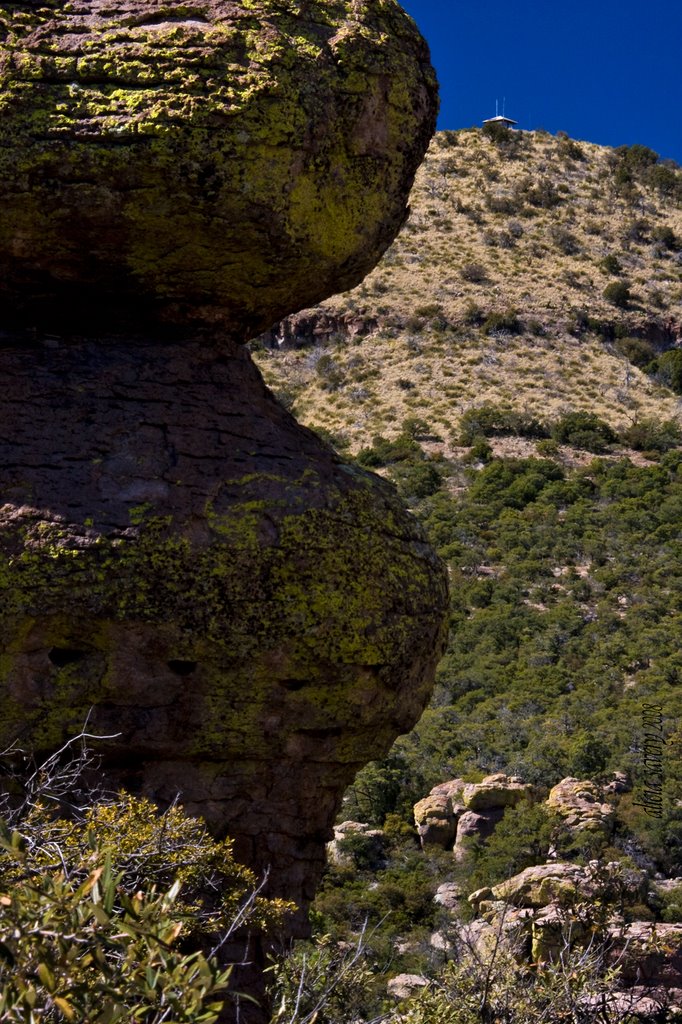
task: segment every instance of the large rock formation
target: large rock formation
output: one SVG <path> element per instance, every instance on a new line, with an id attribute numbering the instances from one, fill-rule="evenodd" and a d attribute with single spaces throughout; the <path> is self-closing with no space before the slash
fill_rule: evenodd
<path id="1" fill-rule="evenodd" d="M 300 5 L 283 0 L 52 0 L 0 3 L 0 294 L 6 312 L 54 331 L 59 321 L 77 329 L 139 325 L 140 321 L 218 325 L 239 338 L 267 329 L 278 318 L 358 283 L 390 244 L 406 214 L 405 199 L 434 127 L 435 81 L 423 40 L 394 0 L 308 0 Z"/>
<path id="2" fill-rule="evenodd" d="M 535 797 L 534 788 L 516 776 L 509 777 L 501 772 L 486 777 L 479 783 L 466 783 L 461 779 L 455 779 L 436 785 L 429 794 L 414 806 L 414 816 L 422 848 L 434 845 L 446 850 L 454 846 L 455 859 L 462 860 L 467 856 L 470 840 L 477 839 L 484 842 L 492 833 L 503 817 L 506 808 L 516 806 L 525 800 L 531 800 Z"/>
<path id="3" fill-rule="evenodd" d="M 362 763 L 383 753 L 396 734 L 412 725 L 427 699 L 441 643 L 446 599 L 445 572 L 388 483 L 346 464 L 278 405 L 238 343 L 289 311 L 356 282 L 377 259 L 403 220 L 409 185 L 434 124 L 435 86 L 424 43 L 393 0 L 310 2 L 295 7 L 286 0 L 45 0 L 40 4 L 0 1 L 0 375 L 0 741 L 51 751 L 88 722 L 90 732 L 117 736 L 101 747 L 108 778 L 167 803 L 176 796 L 217 831 L 236 835 L 240 856 L 257 868 L 271 867 L 271 890 L 304 904 L 311 897 L 342 790 Z"/>

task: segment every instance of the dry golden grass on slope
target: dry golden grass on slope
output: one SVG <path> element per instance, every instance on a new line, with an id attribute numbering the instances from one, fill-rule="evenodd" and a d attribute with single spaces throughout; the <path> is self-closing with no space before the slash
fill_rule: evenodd
<path id="1" fill-rule="evenodd" d="M 414 184 L 411 216 L 380 264 L 360 286 L 298 316 L 300 323 L 316 319 L 322 323 L 316 344 L 300 348 L 256 351 L 256 358 L 270 386 L 293 401 L 298 418 L 346 437 L 355 451 L 377 433 L 394 436 L 407 416 L 419 416 L 447 440 L 456 434 L 459 418 L 467 408 L 488 401 L 530 411 L 545 421 L 573 408 L 595 412 L 618 429 L 645 417 L 680 418 L 680 397 L 655 383 L 620 354 L 611 333 L 670 340 L 682 332 L 682 252 L 664 239 L 671 232 L 682 248 L 682 204 L 641 180 L 623 182 L 613 150 L 540 133 L 514 132 L 509 143 L 498 143 L 477 130 L 438 133 Z M 632 295 L 626 309 L 617 308 L 603 297 L 604 287 L 614 279 L 628 283 Z M 518 318 L 519 326 L 494 328 L 486 319 L 495 313 Z M 621 269 L 616 275 L 603 269 L 601 260 L 616 256 Z"/>

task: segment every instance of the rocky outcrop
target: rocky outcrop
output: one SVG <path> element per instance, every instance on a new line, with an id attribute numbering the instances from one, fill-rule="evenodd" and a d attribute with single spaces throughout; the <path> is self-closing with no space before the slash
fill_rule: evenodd
<path id="1" fill-rule="evenodd" d="M 352 868 L 358 865 L 358 857 L 363 868 L 371 864 L 373 871 L 385 865 L 386 840 L 383 830 L 372 828 L 369 824 L 352 821 L 346 821 L 334 826 L 334 839 L 326 845 L 328 863 L 339 867 Z"/>
<path id="2" fill-rule="evenodd" d="M 484 842 L 490 836 L 503 816 L 506 808 L 515 806 L 525 799 L 533 799 L 533 787 L 517 777 L 509 777 L 502 773 L 485 777 L 480 783 L 468 784 L 461 779 L 453 779 L 435 786 L 427 797 L 417 803 L 414 808 L 415 821 L 422 847 L 433 846 L 448 849 L 454 845 L 455 859 L 460 860 L 466 856 L 468 844 L 473 838 Z"/>
<path id="3" fill-rule="evenodd" d="M 467 856 L 470 843 L 475 840 L 483 842 L 492 834 L 496 826 L 501 820 L 504 815 L 504 807 L 499 807 L 483 811 L 479 813 L 469 810 L 463 812 L 458 819 L 456 837 L 453 852 L 456 860 L 462 860 Z"/>
<path id="4" fill-rule="evenodd" d="M 451 798 L 446 794 L 433 792 L 414 806 L 414 817 L 422 848 L 429 846 L 435 846 L 445 849 L 452 845 L 456 831 L 456 817 L 454 812 Z"/>
<path id="5" fill-rule="evenodd" d="M 310 2 L 298 10 L 282 0 L 78 0 L 37 4 L 0 2 L 0 376 L 0 741 L 50 752 L 83 727 L 112 739 L 100 745 L 107 779 L 166 804 L 178 796 L 188 811 L 203 815 L 215 832 L 234 835 L 237 855 L 259 870 L 270 869 L 270 892 L 292 898 L 303 908 L 292 930 L 305 930 L 305 907 L 313 893 L 341 793 L 361 764 L 378 756 L 417 718 L 429 695 L 447 604 L 445 571 L 388 483 L 345 463 L 277 404 L 239 343 L 283 314 L 357 281 L 387 246 L 404 217 L 408 188 L 435 121 L 434 81 L 424 43 L 393 0 Z"/>
<path id="6" fill-rule="evenodd" d="M 578 865 L 568 862 L 530 866 L 509 879 L 491 888 L 494 899 L 506 901 L 518 907 L 544 907 L 559 899 L 575 899 L 581 885 L 585 886 L 586 878 L 585 870 Z"/>
<path id="7" fill-rule="evenodd" d="M 448 910 L 453 910 L 458 908 L 464 898 L 464 892 L 459 884 L 451 882 L 446 882 L 439 886 L 434 897 L 434 902 Z"/>
<path id="8" fill-rule="evenodd" d="M 463 801 L 467 809 L 471 811 L 485 811 L 515 806 L 525 799 L 531 798 L 533 791 L 532 786 L 523 782 L 520 778 L 515 776 L 509 777 L 501 772 L 486 777 L 479 783 L 465 785 L 463 792 Z"/>
<path id="9" fill-rule="evenodd" d="M 409 974 L 404 973 L 396 976 L 388 981 L 387 988 L 388 995 L 398 1000 L 407 999 L 420 989 L 424 988 L 428 985 L 428 981 L 423 975 Z"/>
<path id="10" fill-rule="evenodd" d="M 326 343 L 341 338 L 348 340 L 366 336 L 377 329 L 378 321 L 376 317 L 367 317 L 355 312 L 348 312 L 337 315 L 319 308 L 298 313 L 284 319 L 259 337 L 259 341 L 265 348 L 285 350 Z"/>
<path id="11" fill-rule="evenodd" d="M 565 827 L 574 833 L 588 831 L 601 832 L 608 835 L 613 829 L 615 812 L 611 804 L 601 803 L 599 787 L 591 781 L 566 778 L 552 788 L 547 801 L 547 807 L 559 815 Z"/>
<path id="12" fill-rule="evenodd" d="M 656 923 L 637 921 L 626 925 L 613 925 L 607 930 L 611 944 L 609 955 L 612 962 L 620 965 L 622 978 L 626 983 L 677 988 L 682 988 L 682 923 Z"/>
<path id="13" fill-rule="evenodd" d="M 436 85 L 425 44 L 396 1 L 311 0 L 301 7 L 279 0 L 76 0 L 68 4 L 47 0 L 43 4 L 0 2 L 0 299 L 5 313 L 52 331 L 65 324 L 80 332 L 139 327 L 141 322 L 213 326 L 242 339 L 268 329 L 277 319 L 358 283 L 389 245 L 406 216 L 406 200 L 414 175 L 435 125 Z"/>

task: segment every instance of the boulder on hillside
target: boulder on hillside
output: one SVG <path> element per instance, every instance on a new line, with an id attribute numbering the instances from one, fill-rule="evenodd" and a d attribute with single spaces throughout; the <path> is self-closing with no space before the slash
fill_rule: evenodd
<path id="1" fill-rule="evenodd" d="M 434 897 L 434 901 L 448 910 L 454 910 L 459 906 L 464 898 L 464 892 L 460 885 L 456 883 L 448 882 L 439 886 Z"/>
<path id="2" fill-rule="evenodd" d="M 588 880 L 585 869 L 578 865 L 566 862 L 560 862 L 528 867 L 513 877 L 493 887 L 492 892 L 495 899 L 507 901 L 517 907 L 528 907 L 539 908 L 566 897 L 573 899 Z"/>
<path id="3" fill-rule="evenodd" d="M 573 832 L 588 831 L 596 831 L 609 835 L 613 828 L 615 815 L 614 809 L 610 804 L 601 802 L 600 788 L 591 780 L 579 780 L 568 776 L 552 788 L 546 802 L 547 806 L 561 817 L 566 828 Z"/>
<path id="4" fill-rule="evenodd" d="M 466 784 L 463 779 L 457 778 L 435 785 L 431 791 L 431 795 L 443 795 L 450 798 L 455 815 L 457 815 L 465 809 L 462 796 L 464 788 Z"/>
<path id="5" fill-rule="evenodd" d="M 341 867 L 353 868 L 358 862 L 358 858 L 369 864 L 378 867 L 385 863 L 385 834 L 381 829 L 377 829 L 368 824 L 349 820 L 334 826 L 334 838 L 326 846 L 328 863 Z"/>
<path id="6" fill-rule="evenodd" d="M 414 805 L 414 817 L 422 848 L 431 845 L 446 849 L 452 845 L 456 831 L 456 821 L 450 797 L 443 794 L 432 793 Z"/>
<path id="7" fill-rule="evenodd" d="M 622 771 L 614 771 L 611 776 L 611 779 L 603 788 L 604 793 L 610 795 L 618 795 L 632 791 L 632 781 L 627 773 Z"/>
<path id="8" fill-rule="evenodd" d="M 474 811 L 484 811 L 515 806 L 525 799 L 531 798 L 533 794 L 533 787 L 515 776 L 510 777 L 503 773 L 498 773 L 486 777 L 479 783 L 465 785 L 463 792 L 463 801 L 467 809 Z"/>
<path id="9" fill-rule="evenodd" d="M 388 995 L 399 1000 L 407 999 L 417 991 L 422 988 L 426 987 L 429 983 L 427 979 L 422 975 L 402 973 L 396 976 L 388 981 L 387 988 Z"/>
<path id="10" fill-rule="evenodd" d="M 495 808 L 486 811 L 476 812 L 469 810 L 462 813 L 457 820 L 457 827 L 455 843 L 453 851 L 456 860 L 461 861 L 467 856 L 469 840 L 477 839 L 483 842 L 491 835 L 504 814 L 504 808 Z"/>
<path id="11" fill-rule="evenodd" d="M 422 846 L 434 845 L 447 850 L 455 843 L 455 856 L 460 860 L 465 854 L 465 846 L 461 844 L 468 837 L 477 836 L 483 840 L 487 839 L 503 816 L 505 807 L 513 806 L 533 795 L 533 787 L 525 783 L 519 778 L 500 773 L 484 778 L 480 783 L 468 784 L 461 779 L 453 779 L 434 786 L 429 795 L 415 805 L 414 814 Z"/>

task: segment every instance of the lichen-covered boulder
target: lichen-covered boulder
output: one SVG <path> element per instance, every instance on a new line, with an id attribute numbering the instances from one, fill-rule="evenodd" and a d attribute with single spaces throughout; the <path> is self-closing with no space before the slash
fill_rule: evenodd
<path id="1" fill-rule="evenodd" d="M 338 867 L 351 868 L 371 865 L 373 870 L 386 865 L 386 840 L 384 830 L 373 828 L 367 823 L 352 821 L 347 821 L 334 825 L 334 839 L 326 845 L 328 863 Z"/>
<path id="2" fill-rule="evenodd" d="M 607 835 L 613 830 L 615 818 L 615 810 L 610 804 L 601 802 L 599 786 L 589 780 L 579 780 L 568 776 L 551 789 L 545 805 L 561 817 L 564 826 L 574 833 L 587 831 L 600 832 Z"/>
<path id="3" fill-rule="evenodd" d="M 456 819 L 453 812 L 451 797 L 441 794 L 432 794 L 417 802 L 414 807 L 414 817 L 422 848 L 434 845 L 444 849 L 451 845 L 455 837 L 456 827 Z"/>
<path id="4" fill-rule="evenodd" d="M 300 905 L 291 934 L 306 930 L 306 906 L 314 893 L 341 794 L 360 766 L 385 752 L 397 734 L 410 728 L 427 702 L 443 641 L 447 598 L 446 572 L 389 483 L 343 461 L 314 434 L 299 425 L 271 396 L 241 343 L 283 315 L 356 283 L 376 262 L 403 221 L 411 180 L 435 124 L 435 81 L 423 40 L 395 0 L 47 0 L 0 2 L 0 748 L 16 742 L 39 753 L 53 751 L 83 728 L 108 739 L 97 744 L 107 780 L 166 804 L 178 797 L 188 812 L 202 815 L 215 833 L 234 836 L 236 856 L 269 876 L 269 890 Z"/>
<path id="5" fill-rule="evenodd" d="M 79 331 L 160 322 L 222 329 L 245 341 L 285 315 L 358 283 L 375 264 L 404 221 L 408 191 L 435 124 L 436 86 L 425 42 L 395 0 L 242 0 L 56 0 L 0 2 L 0 302 L 4 317 L 56 330 L 61 323 Z"/>
<path id="6" fill-rule="evenodd" d="M 402 973 L 390 979 L 387 984 L 387 991 L 388 995 L 396 999 L 401 1000 L 407 999 L 417 991 L 428 986 L 428 979 L 422 975 Z"/>
<path id="7" fill-rule="evenodd" d="M 531 866 L 492 888 L 492 895 L 497 900 L 507 901 L 518 907 L 544 907 L 557 900 L 576 898 L 578 892 L 587 885 L 588 879 L 584 868 L 570 862 Z"/>
<path id="8" fill-rule="evenodd" d="M 525 799 L 532 798 L 534 788 L 517 777 L 509 777 L 503 773 L 497 773 L 486 777 L 480 783 L 468 784 L 463 789 L 463 802 L 470 811 L 484 811 L 515 806 Z"/>

